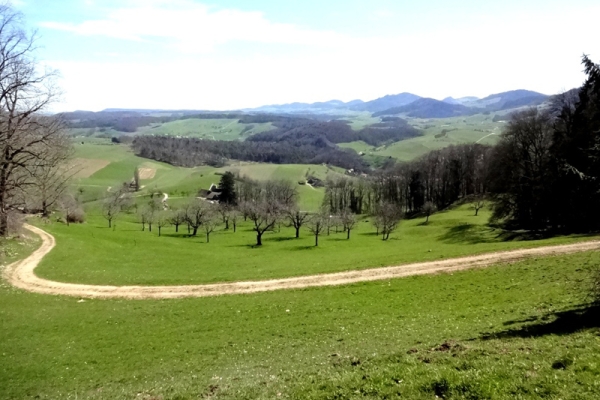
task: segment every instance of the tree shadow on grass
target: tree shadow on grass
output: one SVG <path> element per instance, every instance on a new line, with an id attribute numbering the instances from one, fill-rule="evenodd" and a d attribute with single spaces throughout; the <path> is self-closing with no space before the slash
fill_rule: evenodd
<path id="1" fill-rule="evenodd" d="M 444 234 L 439 237 L 440 240 L 449 243 L 456 244 L 460 243 L 467 244 L 475 244 L 497 242 L 502 241 L 499 239 L 490 238 L 489 233 L 484 232 L 485 229 L 491 229 L 488 227 L 473 224 L 465 223 L 463 224 L 454 226 L 448 229 Z"/>
<path id="2" fill-rule="evenodd" d="M 358 235 L 367 236 L 379 236 L 379 234 L 375 232 L 361 232 L 357 234 L 360 234 Z"/>
<path id="3" fill-rule="evenodd" d="M 162 232 L 161 237 L 168 237 L 173 238 L 186 239 L 199 238 L 201 237 L 200 234 L 194 236 L 190 234 L 180 233 L 163 233 Z"/>
<path id="4" fill-rule="evenodd" d="M 291 250 L 298 251 L 309 250 L 313 249 L 318 248 L 318 246 L 310 245 L 307 245 L 303 246 L 295 246 L 290 249 Z"/>
<path id="5" fill-rule="evenodd" d="M 264 241 L 275 242 L 281 242 L 295 240 L 299 239 L 300 238 L 290 237 L 277 237 L 273 238 L 269 238 L 263 239 Z"/>
<path id="6" fill-rule="evenodd" d="M 551 238 L 557 235 L 548 231 L 506 230 L 498 229 L 485 225 L 479 225 L 467 223 L 454 226 L 448 229 L 447 232 L 440 236 L 439 239 L 445 242 L 455 244 L 469 244 L 492 243 L 514 241 L 533 241 Z M 593 235 L 580 235 L 582 237 Z"/>
<path id="7" fill-rule="evenodd" d="M 522 338 L 531 338 L 554 334 L 555 335 L 568 335 L 583 330 L 596 329 L 600 328 L 600 304 L 583 304 L 564 311 L 548 313 L 541 316 L 534 316 L 519 320 L 506 321 L 503 325 L 508 326 L 519 324 L 527 324 L 516 328 L 512 328 L 496 333 L 487 333 L 482 335 L 481 339 L 485 340 L 494 339 L 513 338 L 517 337 Z"/>

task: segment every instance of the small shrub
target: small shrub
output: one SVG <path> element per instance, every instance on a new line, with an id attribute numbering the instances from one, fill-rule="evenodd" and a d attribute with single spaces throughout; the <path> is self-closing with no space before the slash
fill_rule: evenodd
<path id="1" fill-rule="evenodd" d="M 84 223 L 85 221 L 85 214 L 82 209 L 77 209 L 72 211 L 71 211 L 67 214 L 66 218 L 68 223 Z"/>

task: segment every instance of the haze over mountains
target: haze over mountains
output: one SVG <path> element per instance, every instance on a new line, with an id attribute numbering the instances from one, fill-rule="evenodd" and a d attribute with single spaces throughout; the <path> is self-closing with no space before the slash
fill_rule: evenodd
<path id="1" fill-rule="evenodd" d="M 487 112 L 495 112 L 530 106 L 537 106 L 549 100 L 551 96 L 528 90 L 519 89 L 490 95 L 483 98 L 470 96 L 458 98 L 447 97 L 442 100 L 433 99 L 406 92 L 385 96 L 369 101 L 364 101 L 359 99 L 346 102 L 338 100 L 332 100 L 323 102 L 307 103 L 296 102 L 287 104 L 280 104 L 268 105 L 240 110 L 224 111 L 236 115 L 248 113 L 252 114 L 261 113 L 301 115 L 310 115 L 314 118 L 327 120 L 332 115 L 342 116 L 346 114 L 360 112 L 369 112 L 376 116 L 403 116 L 417 118 L 443 118 L 472 115 Z M 216 111 L 204 110 L 173 110 L 108 108 L 100 113 L 133 113 L 139 115 L 155 115 L 159 114 L 184 116 L 202 113 L 212 113 Z M 64 113 L 62 115 L 77 114 L 68 119 L 84 117 L 88 118 L 95 113 L 84 111 L 76 111 L 71 113 Z M 220 115 L 225 112 L 217 111 Z"/>
<path id="2" fill-rule="evenodd" d="M 441 101 L 430 98 L 426 98 L 407 92 L 393 95 L 389 95 L 370 101 L 354 100 L 346 103 L 339 100 L 311 103 L 294 103 L 278 105 L 270 105 L 244 110 L 250 112 L 291 113 L 326 113 L 348 111 L 366 111 L 374 113 L 374 116 L 405 114 L 409 116 L 420 118 L 443 118 L 464 115 L 470 115 L 486 111 L 498 111 L 525 106 L 536 106 L 547 100 L 549 96 L 536 92 L 522 89 L 493 94 L 481 99 L 472 96 L 459 98 L 448 97 Z"/>

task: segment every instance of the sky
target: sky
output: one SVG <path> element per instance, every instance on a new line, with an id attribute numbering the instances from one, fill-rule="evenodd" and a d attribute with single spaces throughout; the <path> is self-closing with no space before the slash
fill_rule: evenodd
<path id="1" fill-rule="evenodd" d="M 360 99 L 367 101 L 389 94 L 407 92 L 434 98 L 473 96 L 481 97 L 509 90 L 524 89 L 553 94 L 579 86 L 585 80 L 580 57 L 586 53 L 597 63 L 600 58 L 597 25 L 600 9 L 599 1 L 511 0 L 495 1 L 451 0 L 133 0 L 12 0 L 13 7 L 24 15 L 26 29 L 38 32 L 36 58 L 41 67 L 59 70 L 62 96 L 51 111 L 98 110 L 109 108 L 186 109 L 231 110 L 271 104 Z"/>

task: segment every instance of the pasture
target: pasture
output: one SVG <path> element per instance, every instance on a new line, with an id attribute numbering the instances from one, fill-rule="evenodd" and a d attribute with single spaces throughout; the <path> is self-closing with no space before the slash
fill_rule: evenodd
<path id="1" fill-rule="evenodd" d="M 459 399 L 589 399 L 600 397 L 600 314 L 586 296 L 591 274 L 600 262 L 598 251 L 554 257 L 541 257 L 468 271 L 329 287 L 279 291 L 256 294 L 170 300 L 100 300 L 31 294 L 0 283 L 0 398 L 5 399 L 259 399 L 432 398 Z M 122 285 L 190 284 L 293 276 L 366 268 L 583 240 L 576 236 L 531 240 L 528 234 L 512 233 L 487 225 L 488 210 L 482 210 L 476 218 L 467 204 L 433 214 L 426 225 L 423 218 L 403 221 L 387 242 L 376 236 L 368 217 L 363 217 L 349 239 L 334 228 L 322 235 L 317 248 L 311 235 L 303 229 L 300 240 L 293 238 L 293 229 L 285 227 L 265 235 L 262 248 L 253 247 L 255 238 L 248 222 L 241 222 L 236 233 L 221 228 L 207 242 L 200 229 L 197 237 L 189 237 L 185 228 L 164 228 L 159 238 L 156 229 L 143 231 L 134 214 L 122 214 L 113 231 L 99 214 L 97 201 L 110 185 L 130 179 L 136 166 L 155 170 L 154 178 L 141 181 L 147 188 L 138 193 L 137 204 L 143 204 L 153 189 L 170 193 L 169 204 L 176 206 L 193 195 L 197 189 L 218 182 L 221 173 L 229 170 L 258 179 L 283 178 L 300 181 L 309 174 L 322 178 L 342 172 L 322 166 L 249 164 L 239 163 L 219 170 L 211 167 L 180 168 L 135 157 L 126 147 L 88 139 L 76 146 L 77 158 L 109 161 L 108 165 L 74 183 L 87 201 L 88 222 L 80 225 L 30 220 L 55 236 L 58 244 L 35 271 L 42 277 L 67 282 Z M 40 242 L 35 237 L 3 244 L 6 263 L 25 256 Z M 323 190 L 299 184 L 301 206 L 315 210 L 322 201 Z"/>
<path id="2" fill-rule="evenodd" d="M 295 240 L 293 228 L 285 227 L 285 222 L 273 232 L 264 234 L 262 247 L 255 247 L 256 241 L 250 222 L 240 221 L 236 232 L 221 227 L 210 235 L 208 244 L 201 228 L 196 237 L 189 237 L 185 226 L 180 226 L 178 234 L 173 227 L 163 228 L 160 238 L 155 226 L 152 232 L 143 231 L 134 214 L 125 215 L 115 223 L 116 229 L 109 229 L 106 220 L 91 211 L 87 224 L 67 226 L 59 223 L 38 225 L 54 235 L 61 244 L 48 255 L 37 270 L 38 275 L 48 279 L 68 282 L 111 285 L 169 285 L 277 278 L 371 268 L 422 261 L 430 261 L 495 251 L 574 242 L 580 238 L 574 236 L 535 240 L 528 240 L 486 225 L 489 212 L 483 211 L 476 218 L 467 205 L 456 209 L 435 214 L 425 226 L 423 218 L 404 221 L 387 242 L 380 239 L 367 216 L 360 221 L 348 240 L 341 228 L 332 227 L 321 235 L 318 248 L 314 246 L 315 239 L 307 229 L 302 229 L 300 238 Z"/>
<path id="3" fill-rule="evenodd" d="M 261 294 L 178 300 L 95 300 L 33 294 L 0 285 L 0 353 L 3 361 L 0 367 L 0 397 L 4 399 L 186 399 L 209 398 L 225 399 L 276 398 L 307 399 L 404 397 L 413 399 L 452 398 L 488 399 L 595 398 L 600 394 L 600 346 L 596 309 L 585 306 L 583 292 L 591 269 L 600 261 L 597 251 L 574 255 L 535 259 L 478 270 L 335 287 L 273 292 Z M 57 250 L 66 245 L 59 237 Z"/>
<path id="4" fill-rule="evenodd" d="M 189 118 L 162 123 L 153 123 L 146 126 L 139 127 L 136 132 L 130 133 L 117 131 L 111 128 L 75 128 L 69 129 L 69 133 L 73 136 L 79 139 L 88 139 L 100 137 L 144 135 L 163 135 L 183 137 L 190 137 L 215 140 L 243 140 L 248 136 L 266 131 L 272 129 L 272 123 L 257 123 L 249 124 L 239 123 L 239 119 L 210 119 Z"/>
<path id="5" fill-rule="evenodd" d="M 76 158 L 83 171 L 88 171 L 96 167 L 101 161 L 105 165 L 87 177 L 77 177 L 73 183 L 74 188 L 80 191 L 85 202 L 92 202 L 103 197 L 108 187 L 132 180 L 135 167 L 145 168 L 155 171 L 155 175 L 150 179 L 142 179 L 141 183 L 147 191 L 163 191 L 168 193 L 172 199 L 192 197 L 200 188 L 209 188 L 212 183 L 218 184 L 222 173 L 229 171 L 256 180 L 279 179 L 289 180 L 295 183 L 306 180 L 309 175 L 323 180 L 330 176 L 339 176 L 344 172 L 340 168 L 317 165 L 288 164 L 284 165 L 241 162 L 233 162 L 226 167 L 218 168 L 207 166 L 192 168 L 175 167 L 171 165 L 138 157 L 125 145 L 113 144 L 107 139 L 86 139 L 74 142 Z M 305 185 L 297 185 L 301 200 L 300 206 L 307 210 L 316 210 L 320 206 L 324 193 L 323 188 L 315 188 Z"/>
<path id="6" fill-rule="evenodd" d="M 423 132 L 423 136 L 408 139 L 377 147 L 371 146 L 363 142 L 340 143 L 339 147 L 350 148 L 358 152 L 364 152 L 367 157 L 391 157 L 403 161 L 410 161 L 433 150 L 440 149 L 452 145 L 479 142 L 477 143 L 492 145 L 496 143 L 505 123 L 492 121 L 493 115 L 479 114 L 472 116 L 437 119 L 427 119 L 407 118 L 409 123 Z"/>

